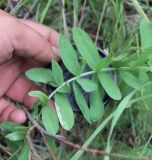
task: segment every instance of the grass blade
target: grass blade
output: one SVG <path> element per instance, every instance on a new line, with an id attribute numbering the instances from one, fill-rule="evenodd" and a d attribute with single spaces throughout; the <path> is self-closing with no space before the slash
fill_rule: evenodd
<path id="1" fill-rule="evenodd" d="M 52 2 L 52 0 L 48 0 L 48 1 L 45 7 L 42 12 L 41 16 L 40 17 L 40 23 L 44 23 L 43 22 L 45 18 L 49 8 Z"/>

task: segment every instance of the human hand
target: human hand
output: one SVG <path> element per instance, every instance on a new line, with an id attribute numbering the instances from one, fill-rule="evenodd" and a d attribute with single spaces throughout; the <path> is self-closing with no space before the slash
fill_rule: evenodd
<path id="1" fill-rule="evenodd" d="M 29 69 L 33 67 L 42 66 L 47 63 L 51 61 L 52 58 L 59 59 L 58 49 L 58 38 L 59 36 L 57 32 L 45 26 L 30 21 L 24 20 L 20 20 L 0 10 L 0 122 L 5 121 L 12 121 L 20 124 L 25 122 L 26 118 L 25 114 L 21 109 L 17 109 L 14 105 L 6 100 L 8 96 L 8 98 L 15 101 L 23 104 L 29 108 L 35 101 L 36 103 L 36 98 L 31 97 L 27 95 L 29 91 L 34 90 L 38 90 L 37 86 L 31 82 L 25 79 L 22 75 L 22 73 Z"/>

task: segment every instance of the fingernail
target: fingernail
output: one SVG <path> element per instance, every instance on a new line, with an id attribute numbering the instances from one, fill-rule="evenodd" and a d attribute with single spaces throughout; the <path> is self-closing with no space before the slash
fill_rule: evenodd
<path id="1" fill-rule="evenodd" d="M 52 47 L 53 53 L 55 56 L 55 58 L 59 59 L 60 58 L 59 49 L 55 48 L 57 47 Z"/>

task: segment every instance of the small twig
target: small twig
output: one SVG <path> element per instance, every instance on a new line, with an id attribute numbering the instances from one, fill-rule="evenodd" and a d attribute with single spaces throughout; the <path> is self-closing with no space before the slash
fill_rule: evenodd
<path id="1" fill-rule="evenodd" d="M 101 26 L 101 25 L 103 18 L 104 14 L 107 4 L 107 0 L 105 0 L 105 1 L 102 12 L 101 13 L 98 27 L 96 35 L 95 43 L 97 46 L 97 43 L 98 39 Z"/>
<path id="2" fill-rule="evenodd" d="M 43 133 L 41 133 L 43 140 L 49 152 L 49 153 L 53 160 L 57 160 L 57 158 L 54 153 L 53 151 L 48 144 L 45 136 Z"/>
<path id="3" fill-rule="evenodd" d="M 64 138 L 62 137 L 64 136 L 57 135 L 57 136 L 50 134 L 43 129 L 33 118 L 31 114 L 29 113 L 25 107 L 22 107 L 24 110 L 28 118 L 31 122 L 38 130 L 41 134 L 42 133 L 47 136 L 55 139 L 71 147 L 76 149 L 80 149 L 88 153 L 99 154 L 97 155 L 103 156 L 107 156 L 111 157 L 120 158 L 134 160 L 151 160 L 150 158 L 144 157 L 131 157 L 123 154 L 113 153 L 108 153 L 104 151 L 96 149 L 88 148 L 84 148 L 78 144 L 76 144 L 67 140 Z"/>

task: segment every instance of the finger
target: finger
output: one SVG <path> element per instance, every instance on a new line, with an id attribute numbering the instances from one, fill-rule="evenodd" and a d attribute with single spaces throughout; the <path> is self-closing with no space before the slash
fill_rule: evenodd
<path id="1" fill-rule="evenodd" d="M 3 55 L 7 55 L 6 57 L 10 57 L 11 55 L 12 49 L 20 56 L 31 58 L 43 62 L 50 62 L 51 58 L 58 59 L 58 55 L 59 55 L 56 48 L 53 48 L 51 44 L 43 35 L 39 33 L 35 30 L 27 25 L 26 25 L 19 20 L 10 16 L 2 16 L 2 10 L 0 13 L 0 20 L 4 22 L 0 24 L 0 34 L 2 38 L 0 40 L 0 47 L 1 45 L 3 49 L 1 53 L 1 57 Z M 10 48 L 9 52 L 10 52 L 8 56 L 8 50 L 7 48 Z M 10 45 L 5 45 L 5 44 L 9 44 Z M 2 46 L 4 45 L 5 47 Z M 6 52 L 7 49 L 7 54 Z"/>
<path id="2" fill-rule="evenodd" d="M 6 94 L 6 96 L 13 100 L 23 104 L 28 107 L 30 108 L 37 100 L 37 98 L 29 96 L 28 93 L 31 91 L 36 91 L 40 89 L 36 86 L 36 85 L 31 82 L 30 82 L 22 77 L 19 77 L 11 87 Z M 53 104 L 53 101 L 50 101 L 49 104 Z"/>
<path id="3" fill-rule="evenodd" d="M 28 20 L 26 20 L 20 19 L 21 22 L 27 25 L 35 30 L 42 35 L 47 39 L 48 39 L 52 46 L 56 47 L 57 49 L 58 47 L 59 41 L 58 43 L 59 38 L 59 34 L 54 30 L 48 27 L 41 24 L 39 24 L 35 22 Z"/>
<path id="4" fill-rule="evenodd" d="M 28 81 L 22 77 L 18 77 L 18 78 L 10 88 L 7 92 L 6 95 L 8 97 L 11 99 L 20 103 L 23 103 L 25 106 L 30 107 L 37 101 L 37 98 L 33 97 L 32 97 L 28 95 L 29 91 L 33 91 L 38 90 L 37 86 L 34 84 Z"/>
<path id="5" fill-rule="evenodd" d="M 17 51 L 18 55 L 23 56 L 34 59 L 39 61 L 46 62 L 50 62 L 52 58 L 53 59 L 58 59 L 59 56 L 58 49 L 54 47 L 52 47 L 50 42 L 43 36 L 30 27 L 21 23 L 18 24 L 20 24 L 20 28 L 18 28 L 18 29 L 13 37 L 13 43 L 12 41 L 15 51 Z"/>
<path id="6" fill-rule="evenodd" d="M 32 68 L 41 67 L 47 66 L 46 65 L 46 64 L 38 62 L 39 61 L 35 61 L 31 59 L 26 61 L 25 62 L 22 68 L 22 72 L 26 72 L 28 70 Z"/>
<path id="7" fill-rule="evenodd" d="M 14 58 L 8 61 L 0 66 L 0 73 L 1 77 L 0 78 L 0 97 L 2 97 L 7 91 L 11 86 L 20 74 L 22 70 L 22 66 L 24 62 L 23 60 L 18 57 L 14 57 Z"/>
<path id="8" fill-rule="evenodd" d="M 26 116 L 24 112 L 20 109 L 17 109 L 14 105 L 2 98 L 0 100 L 0 122 L 9 121 L 10 121 L 20 124 L 24 123 L 26 120 Z"/>

